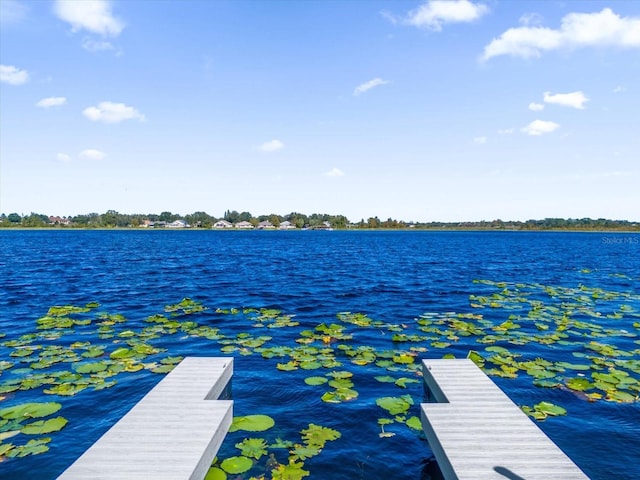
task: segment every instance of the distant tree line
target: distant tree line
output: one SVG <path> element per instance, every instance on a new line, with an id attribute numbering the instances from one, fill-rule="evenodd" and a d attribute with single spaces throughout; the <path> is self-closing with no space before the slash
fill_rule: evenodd
<path id="1" fill-rule="evenodd" d="M 220 219 L 231 223 L 248 222 L 255 226 L 264 221 L 268 221 L 276 227 L 286 221 L 298 228 L 312 228 L 328 223 L 335 229 L 410 229 L 433 230 L 545 230 L 608 231 L 612 230 L 629 231 L 640 231 L 640 222 L 620 220 L 581 218 L 582 219 L 546 218 L 541 220 L 511 221 L 494 220 L 490 221 L 460 222 L 410 222 L 393 219 L 381 220 L 377 216 L 351 223 L 345 215 L 316 214 L 308 215 L 296 212 L 285 215 L 272 214 L 255 216 L 245 211 L 227 210 L 222 217 L 214 217 L 205 212 L 199 211 L 184 216 L 179 214 L 166 211 L 156 214 L 123 214 L 111 209 L 101 214 L 93 213 L 71 216 L 52 216 L 33 212 L 28 215 L 21 215 L 17 213 L 0 214 L 0 228 L 140 228 L 150 224 L 168 224 L 177 220 L 183 220 L 192 228 L 211 229 Z"/>

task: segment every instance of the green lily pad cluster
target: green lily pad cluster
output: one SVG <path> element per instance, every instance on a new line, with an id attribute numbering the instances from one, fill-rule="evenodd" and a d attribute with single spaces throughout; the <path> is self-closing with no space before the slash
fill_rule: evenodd
<path id="1" fill-rule="evenodd" d="M 381 429 L 379 436 L 383 438 L 393 437 L 396 433 L 385 431 L 384 426 L 396 423 L 403 424 L 414 430 L 421 431 L 422 427 L 421 421 L 418 416 L 408 416 L 409 410 L 415 403 L 411 395 L 408 394 L 397 397 L 381 397 L 376 400 L 376 404 L 381 408 L 385 410 L 390 416 L 377 419 Z"/>
<path id="2" fill-rule="evenodd" d="M 478 293 L 470 296 L 467 311 L 425 312 L 413 321 L 386 322 L 358 312 L 339 312 L 334 319 L 314 326 L 302 325 L 292 316 L 272 308 L 210 308 L 189 298 L 159 308 L 160 312 L 134 322 L 122 314 L 100 311 L 100 304 L 54 306 L 35 322 L 34 330 L 23 335 L 3 338 L 0 342 L 0 402 L 16 404 L 27 390 L 50 395 L 62 403 L 69 395 L 94 395 L 117 384 L 121 375 L 165 374 L 183 359 L 179 345 L 210 341 L 221 354 L 251 357 L 303 384 L 331 409 L 352 401 L 362 402 L 360 386 L 377 382 L 379 397 L 370 399 L 370 408 L 387 412 L 378 421 L 381 437 L 393 437 L 400 427 L 415 434 L 421 430 L 415 399 L 423 397 L 420 357 L 451 357 L 462 350 L 490 376 L 527 379 L 536 387 L 561 389 L 587 401 L 638 402 L 640 393 L 640 311 L 640 295 L 579 285 L 572 287 L 477 280 Z M 298 442 L 253 437 L 236 441 L 240 454 L 223 465 L 220 461 L 209 473 L 209 479 L 242 474 L 243 467 L 255 472 L 258 465 L 273 478 L 302 478 L 308 474 L 304 463 L 324 448 L 311 440 L 314 435 L 303 433 Z M 274 425 L 257 415 L 235 419 L 236 431 L 266 432 Z M 60 425 L 60 420 L 42 418 L 20 435 L 32 435 Z M 543 402 L 528 408 L 534 418 L 544 419 L 558 411 Z M 46 451 L 48 438 L 28 442 L 31 454 Z M 6 449 L 8 437 L 1 437 L 0 452 Z M 361 338 L 376 338 L 376 346 L 368 345 Z"/>
<path id="3" fill-rule="evenodd" d="M 35 439 L 29 438 L 24 441 L 24 436 L 44 435 L 61 430 L 67 423 L 66 419 L 61 416 L 46 419 L 61 409 L 61 404 L 54 402 L 44 403 L 24 403 L 0 409 L 0 462 L 7 458 L 20 458 L 45 452 L 49 450 L 48 444 L 51 440 L 50 436 Z"/>
<path id="4" fill-rule="evenodd" d="M 523 374 L 531 377 L 533 384 L 539 387 L 566 389 L 589 401 L 634 402 L 640 399 L 640 348 L 622 349 L 611 343 L 611 339 L 636 339 L 640 324 L 629 320 L 640 316 L 634 306 L 640 299 L 639 295 L 588 287 L 581 285 L 575 288 L 479 280 L 475 282 L 496 289 L 491 295 L 470 295 L 470 306 L 475 309 L 486 310 L 488 314 L 426 313 L 417 320 L 420 330 L 430 335 L 431 346 L 437 348 L 442 341 L 448 346 L 462 342 L 480 347 L 487 345 L 482 353 L 471 350 L 468 356 L 489 375 L 515 379 Z M 527 358 L 520 347 L 531 344 L 547 347 L 548 357 Z M 560 360 L 561 354 L 565 359 L 568 351 L 577 359 L 574 363 Z"/>
<path id="5" fill-rule="evenodd" d="M 310 423 L 307 428 L 300 430 L 300 440 L 296 442 L 279 438 L 261 437 L 254 437 L 244 438 L 234 444 L 241 454 L 223 458 L 216 458 L 205 479 L 212 480 L 223 480 L 229 478 L 228 475 L 247 474 L 253 474 L 250 479 L 255 480 L 264 479 L 266 474 L 273 480 L 297 480 L 309 476 L 310 472 L 304 469 L 305 461 L 320 454 L 328 442 L 339 439 L 342 435 L 339 431 L 323 426 Z M 252 432 L 264 432 L 270 430 L 275 425 L 275 421 L 267 415 L 258 414 L 245 416 L 235 417 L 229 432 L 247 431 Z"/>
<path id="6" fill-rule="evenodd" d="M 550 416 L 557 416 L 566 415 L 567 411 L 562 407 L 553 404 L 549 402 L 544 401 L 540 402 L 532 407 L 527 406 L 523 406 L 522 409 L 526 414 L 537 420 L 541 421 L 545 419 Z"/>

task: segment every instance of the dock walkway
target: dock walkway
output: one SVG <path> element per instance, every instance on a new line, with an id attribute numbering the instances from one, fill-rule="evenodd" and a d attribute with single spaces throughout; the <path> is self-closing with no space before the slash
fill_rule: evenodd
<path id="1" fill-rule="evenodd" d="M 61 475 L 58 480 L 203 480 L 232 422 L 232 400 L 217 400 L 230 381 L 233 371 L 233 358 L 187 357 Z"/>
<path id="2" fill-rule="evenodd" d="M 487 480 L 491 479 L 532 480 L 583 480 L 589 478 L 539 428 L 488 376 L 469 359 L 423 360 L 424 380 L 430 394 L 437 403 L 421 403 L 422 426 L 429 444 L 435 455 L 440 469 L 446 480 Z"/>

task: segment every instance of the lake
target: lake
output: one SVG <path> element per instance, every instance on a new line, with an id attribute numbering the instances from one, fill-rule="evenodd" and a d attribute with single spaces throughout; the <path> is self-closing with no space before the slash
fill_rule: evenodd
<path id="1" fill-rule="evenodd" d="M 27 402 L 58 402 L 61 409 L 44 419 L 60 416 L 68 421 L 61 430 L 47 433 L 2 435 L 24 427 L 0 419 L 0 458 L 6 454 L 0 468 L 2 479 L 54 479 L 154 386 L 181 356 L 234 356 L 233 396 L 235 416 L 269 415 L 276 424 L 264 432 L 231 432 L 220 450 L 218 464 L 228 457 L 253 455 L 253 469 L 228 478 L 271 478 L 270 469 L 293 458 L 311 479 L 427 479 L 431 452 L 415 421 L 424 392 L 419 371 L 419 359 L 472 355 L 516 404 L 532 408 L 544 401 L 565 409 L 566 415 L 550 416 L 536 422 L 592 479 L 637 479 L 640 471 L 640 233 L 302 231 L 3 231 L 0 239 L 0 410 Z M 309 440 L 315 430 L 323 432 L 321 445 Z M 388 410 L 383 399 L 393 399 L 400 411 Z M 30 439 L 39 442 L 34 449 L 23 448 Z"/>

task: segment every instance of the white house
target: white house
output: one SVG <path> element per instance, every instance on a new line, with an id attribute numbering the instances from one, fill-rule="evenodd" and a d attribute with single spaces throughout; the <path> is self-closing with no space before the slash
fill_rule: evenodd
<path id="1" fill-rule="evenodd" d="M 254 227 L 250 222 L 246 221 L 242 221 L 235 224 L 235 228 L 242 229 L 253 229 Z"/>
<path id="2" fill-rule="evenodd" d="M 286 230 L 291 229 L 295 229 L 297 228 L 294 224 L 289 221 L 284 221 L 280 223 L 279 228 L 280 229 L 284 229 Z"/>
<path id="3" fill-rule="evenodd" d="M 225 220 L 219 220 L 212 226 L 215 228 L 221 229 L 228 228 L 232 228 L 233 226 L 233 224 Z"/>
<path id="4" fill-rule="evenodd" d="M 265 220 L 265 221 L 260 222 L 257 227 L 259 229 L 274 229 L 275 227 L 269 220 Z"/>
<path id="5" fill-rule="evenodd" d="M 190 226 L 183 220 L 179 219 L 167 224 L 165 228 L 187 228 Z"/>

